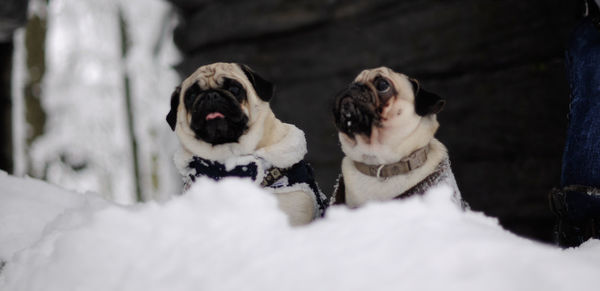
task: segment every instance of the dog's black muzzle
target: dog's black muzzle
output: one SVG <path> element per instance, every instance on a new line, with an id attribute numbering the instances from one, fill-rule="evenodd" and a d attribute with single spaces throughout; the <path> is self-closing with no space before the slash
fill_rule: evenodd
<path id="1" fill-rule="evenodd" d="M 248 118 L 243 111 L 241 105 L 232 94 L 224 90 L 212 89 L 210 90 L 200 91 L 196 94 L 191 94 L 185 97 L 185 104 L 188 111 L 191 115 L 190 127 L 194 132 L 197 138 L 214 145 L 233 142 L 237 142 L 239 138 L 247 129 Z"/>
<path id="2" fill-rule="evenodd" d="M 380 113 L 377 108 L 377 95 L 367 86 L 360 83 L 352 83 L 349 87 L 338 94 L 335 100 L 333 111 L 336 126 L 338 130 L 346 134 L 351 137 L 362 134 L 369 136 L 371 135 L 372 126 L 380 124 Z"/>

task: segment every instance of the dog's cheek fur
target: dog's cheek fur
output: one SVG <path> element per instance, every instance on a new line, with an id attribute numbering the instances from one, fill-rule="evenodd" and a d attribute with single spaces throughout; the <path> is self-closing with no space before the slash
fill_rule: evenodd
<path id="1" fill-rule="evenodd" d="M 166 117 L 166 120 L 169 125 L 173 131 L 175 130 L 177 119 L 177 114 L 179 103 L 179 98 L 181 90 L 181 86 L 177 86 L 171 96 L 171 100 L 170 102 L 171 108 L 169 112 Z"/>

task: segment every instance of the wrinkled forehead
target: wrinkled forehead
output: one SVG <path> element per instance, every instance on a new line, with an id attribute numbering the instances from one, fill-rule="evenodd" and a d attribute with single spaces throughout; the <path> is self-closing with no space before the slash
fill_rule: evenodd
<path id="1" fill-rule="evenodd" d="M 379 68 L 363 70 L 355 79 L 354 81 L 356 82 L 365 83 L 371 82 L 378 76 L 383 76 L 389 78 L 396 74 L 395 72 L 390 69 L 386 67 L 379 67 Z"/>
<path id="2" fill-rule="evenodd" d="M 410 82 L 408 76 L 401 73 L 396 72 L 391 69 L 387 67 L 377 67 L 379 68 L 363 70 L 355 79 L 354 82 L 362 83 L 365 84 L 372 83 L 374 79 L 379 76 L 384 77 L 392 82 L 395 89 L 397 93 L 396 97 L 405 99 L 410 100 L 414 99 L 414 93 Z"/>
<path id="3" fill-rule="evenodd" d="M 223 83 L 224 78 L 230 78 L 239 81 L 243 86 L 247 88 L 246 77 L 244 73 L 238 65 L 233 63 L 216 63 L 214 64 L 206 65 L 199 68 L 182 82 L 182 90 L 184 91 L 194 83 L 198 83 L 202 90 L 206 90 L 212 88 L 219 88 Z"/>

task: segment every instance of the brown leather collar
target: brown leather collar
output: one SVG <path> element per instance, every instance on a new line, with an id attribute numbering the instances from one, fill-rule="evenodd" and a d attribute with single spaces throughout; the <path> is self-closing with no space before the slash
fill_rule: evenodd
<path id="1" fill-rule="evenodd" d="M 386 178 L 402 174 L 405 174 L 412 170 L 416 169 L 420 167 L 426 162 L 429 149 L 429 145 L 418 149 L 399 161 L 395 163 L 390 164 L 374 165 L 370 165 L 355 161 L 354 160 L 354 165 L 358 171 L 366 175 L 379 178 Z"/>

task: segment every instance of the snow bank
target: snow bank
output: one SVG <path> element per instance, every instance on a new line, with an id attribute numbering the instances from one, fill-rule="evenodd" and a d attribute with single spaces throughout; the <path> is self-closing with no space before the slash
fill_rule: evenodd
<path id="1" fill-rule="evenodd" d="M 22 213 L 22 218 L 29 217 L 37 221 L 35 229 L 31 228 L 32 237 L 24 240 L 24 250 L 15 253 L 16 247 L 3 251 L 3 255 L 13 252 L 0 276 L 0 290 L 336 290 L 592 290 L 600 286 L 600 242 L 591 241 L 576 249 L 563 250 L 520 238 L 502 229 L 495 220 L 478 213 L 460 211 L 450 200 L 450 191 L 446 188 L 436 189 L 423 198 L 417 197 L 402 201 L 370 204 L 356 211 L 341 207 L 330 208 L 326 218 L 302 228 L 290 228 L 283 214 L 277 210 L 276 199 L 244 180 L 228 179 L 218 183 L 207 180 L 200 180 L 184 195 L 161 204 L 153 202 L 131 206 L 108 205 L 92 207 L 81 201 L 87 199 L 37 181 L 18 179 L 3 175 L 0 179 L 3 188 L 0 205 L 10 202 L 26 210 L 30 204 L 32 211 Z M 12 223 L 5 223 L 5 216 L 0 216 L 2 224 L 15 229 L 0 232 L 1 242 L 27 235 L 16 231 L 22 224 L 18 218 L 18 211 L 14 211 Z M 39 221 L 53 222 L 47 224 L 40 238 Z M 59 209 L 72 209 L 52 221 Z"/>
<path id="2" fill-rule="evenodd" d="M 80 212 L 91 211 L 90 208 L 99 207 L 108 204 L 95 195 L 84 195 L 67 191 L 63 189 L 38 180 L 27 178 L 17 178 L 10 176 L 5 172 L 0 171 L 0 260 L 5 261 L 13 254 L 23 249 L 30 247 L 42 237 L 42 233 L 47 224 L 69 209 L 76 209 Z"/>

